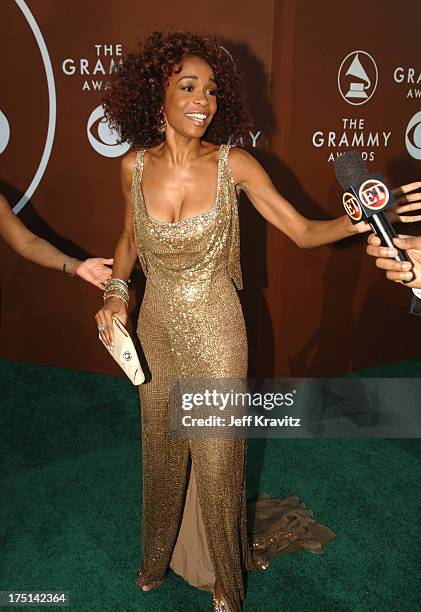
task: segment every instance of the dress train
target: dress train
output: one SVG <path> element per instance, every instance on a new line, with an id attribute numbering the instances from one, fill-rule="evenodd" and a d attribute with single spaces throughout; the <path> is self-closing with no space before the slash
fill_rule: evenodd
<path id="1" fill-rule="evenodd" d="M 336 534 L 327 527 L 315 521 L 312 510 L 305 505 L 296 494 L 292 494 L 285 498 L 271 498 L 263 491 L 255 502 L 247 504 L 247 520 L 248 540 L 254 558 L 261 557 L 268 561 L 273 556 L 296 551 L 306 551 L 317 554 L 324 554 L 323 545 L 335 538 Z M 193 586 L 212 593 L 216 577 L 212 566 L 203 523 L 193 465 L 191 465 L 189 482 L 181 525 L 169 567 Z"/>

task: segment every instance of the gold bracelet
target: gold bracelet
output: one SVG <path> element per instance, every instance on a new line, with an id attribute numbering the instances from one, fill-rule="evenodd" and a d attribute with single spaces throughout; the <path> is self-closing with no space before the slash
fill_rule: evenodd
<path id="1" fill-rule="evenodd" d="M 118 294 L 124 297 L 125 300 L 129 301 L 129 296 L 128 292 L 125 292 L 119 289 L 115 288 L 116 289 L 112 289 L 108 288 L 110 289 L 106 289 L 103 294 L 104 299 L 106 299 L 108 295 L 117 293 Z"/>
<path id="2" fill-rule="evenodd" d="M 105 296 L 104 297 L 104 303 L 110 298 L 116 298 L 121 300 L 122 301 L 128 306 L 128 299 L 124 298 L 122 295 L 115 293 L 110 293 Z"/>
<path id="3" fill-rule="evenodd" d="M 110 286 L 115 286 L 119 285 L 125 288 L 126 289 L 128 289 L 128 285 L 127 282 L 122 279 L 117 278 L 115 277 L 111 277 L 104 282 L 106 289 Z"/>

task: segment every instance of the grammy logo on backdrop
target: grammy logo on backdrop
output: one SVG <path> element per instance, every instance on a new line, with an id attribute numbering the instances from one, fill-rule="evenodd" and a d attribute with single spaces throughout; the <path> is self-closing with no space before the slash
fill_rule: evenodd
<path id="1" fill-rule="evenodd" d="M 354 58 L 350 66 L 346 72 L 344 76 L 351 76 L 356 77 L 362 81 L 351 81 L 348 92 L 345 95 L 346 98 L 369 98 L 365 90 L 370 88 L 371 82 L 359 59 L 358 52 Z"/>
<path id="2" fill-rule="evenodd" d="M 365 51 L 359 50 L 355 50 L 350 53 L 343 59 L 338 72 L 338 87 L 342 97 L 347 102 L 352 105 L 361 105 L 367 102 L 373 95 L 376 89 L 378 80 L 378 72 L 376 64 L 372 56 Z"/>

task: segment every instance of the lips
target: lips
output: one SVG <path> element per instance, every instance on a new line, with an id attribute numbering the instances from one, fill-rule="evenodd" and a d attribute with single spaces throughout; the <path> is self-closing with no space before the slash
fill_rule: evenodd
<path id="1" fill-rule="evenodd" d="M 193 112 L 191 113 L 186 113 L 186 117 L 193 123 L 198 126 L 202 127 L 205 125 L 206 121 L 208 115 L 205 113 L 197 112 Z"/>

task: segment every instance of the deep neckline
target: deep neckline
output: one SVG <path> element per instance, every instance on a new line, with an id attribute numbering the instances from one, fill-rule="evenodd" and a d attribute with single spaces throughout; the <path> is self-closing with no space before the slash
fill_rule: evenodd
<path id="1" fill-rule="evenodd" d="M 141 151 L 142 159 L 142 171 L 140 180 L 138 182 L 140 195 L 142 202 L 143 210 L 147 220 L 152 223 L 161 225 L 174 226 L 180 225 L 184 223 L 191 222 L 214 214 L 218 211 L 220 196 L 220 169 L 222 157 L 222 150 L 223 144 L 220 144 L 218 152 L 216 190 L 216 197 L 213 207 L 196 215 L 173 222 L 165 220 L 158 219 L 149 215 L 147 209 L 144 195 L 142 185 L 144 162 L 144 156 L 145 150 Z"/>

